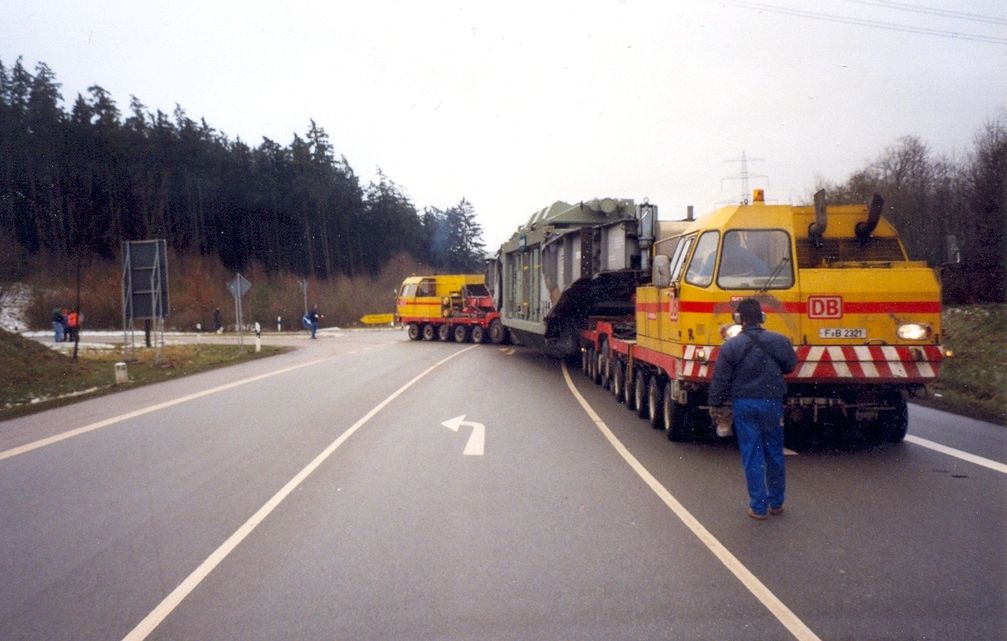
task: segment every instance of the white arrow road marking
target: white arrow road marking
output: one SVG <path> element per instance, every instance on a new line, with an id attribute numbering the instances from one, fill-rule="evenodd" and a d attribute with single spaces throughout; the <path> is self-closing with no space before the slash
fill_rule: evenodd
<path id="1" fill-rule="evenodd" d="M 453 431 L 458 432 L 461 425 L 467 425 L 472 427 L 472 431 L 462 455 L 469 456 L 484 456 L 485 434 L 485 426 L 481 423 L 469 421 L 465 421 L 466 415 L 461 415 L 447 421 L 442 422 L 443 426 L 447 427 Z"/>

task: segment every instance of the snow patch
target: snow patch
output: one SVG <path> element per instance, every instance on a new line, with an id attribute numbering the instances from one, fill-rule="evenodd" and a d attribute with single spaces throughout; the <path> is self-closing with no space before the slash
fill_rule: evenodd
<path id="1" fill-rule="evenodd" d="M 21 283 L 14 283 L 5 289 L 0 299 L 0 328 L 13 332 L 19 332 L 27 330 L 26 311 L 31 299 L 31 291 L 29 287 Z"/>

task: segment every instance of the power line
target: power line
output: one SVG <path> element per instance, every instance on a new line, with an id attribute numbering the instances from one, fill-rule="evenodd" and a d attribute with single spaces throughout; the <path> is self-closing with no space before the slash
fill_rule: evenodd
<path id="1" fill-rule="evenodd" d="M 973 21 L 988 24 L 994 24 L 1007 25 L 1007 18 L 988 15 L 969 13 L 934 7 L 929 7 L 888 0 L 846 0 L 847 2 L 892 9 L 914 13 L 931 15 L 956 19 Z"/>
<path id="2" fill-rule="evenodd" d="M 761 162 L 765 160 L 764 158 L 756 158 L 750 157 L 743 149 L 741 157 L 724 160 L 724 162 L 741 162 L 741 171 L 738 175 L 722 178 L 721 183 L 721 189 L 723 192 L 723 183 L 727 180 L 740 180 L 742 185 L 741 190 L 741 194 L 739 198 L 739 202 L 747 203 L 752 195 L 749 189 L 749 180 L 752 178 L 768 178 L 768 176 L 761 174 L 753 174 L 748 171 L 748 162 Z"/>
<path id="3" fill-rule="evenodd" d="M 822 21 L 868 27 L 892 31 L 948 38 L 953 39 L 1007 45 L 1007 38 L 1003 38 L 978 34 L 971 34 L 939 29 L 933 29 L 905 24 L 830 14 L 807 10 L 784 7 L 757 2 L 750 2 L 738 0 L 706 0 L 708 1 L 771 13 L 794 16 Z"/>

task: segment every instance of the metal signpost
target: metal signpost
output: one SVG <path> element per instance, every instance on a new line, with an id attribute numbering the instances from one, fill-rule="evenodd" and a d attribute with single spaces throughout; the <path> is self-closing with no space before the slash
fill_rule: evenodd
<path id="1" fill-rule="evenodd" d="M 122 289 L 124 345 L 124 356 L 135 348 L 135 321 L 139 319 L 151 321 L 153 325 L 152 332 L 156 338 L 155 364 L 159 365 L 163 359 L 164 336 L 164 321 L 169 309 L 167 259 L 166 241 L 161 239 L 138 241 L 124 241 L 123 246 L 123 266 Z"/>
<path id="2" fill-rule="evenodd" d="M 244 295 L 251 287 L 251 283 L 238 272 L 235 278 L 226 285 L 231 292 L 235 300 L 236 320 L 236 326 L 238 333 L 238 345 L 243 347 L 243 323 L 241 299 Z"/>
<path id="3" fill-rule="evenodd" d="M 307 315 L 308 313 L 307 299 L 308 287 L 308 282 L 306 279 L 298 280 L 299 289 L 303 295 L 304 303 L 304 314 Z"/>

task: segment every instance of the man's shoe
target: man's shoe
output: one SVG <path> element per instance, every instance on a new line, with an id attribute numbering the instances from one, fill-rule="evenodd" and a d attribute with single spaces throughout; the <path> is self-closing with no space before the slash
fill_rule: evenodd
<path id="1" fill-rule="evenodd" d="M 781 506 L 775 507 L 770 507 L 768 511 L 770 515 L 781 515 L 784 511 L 784 509 L 782 505 Z"/>
<path id="2" fill-rule="evenodd" d="M 752 508 L 748 508 L 747 515 L 751 518 L 761 521 L 767 519 L 767 514 L 759 514 L 755 512 Z"/>

